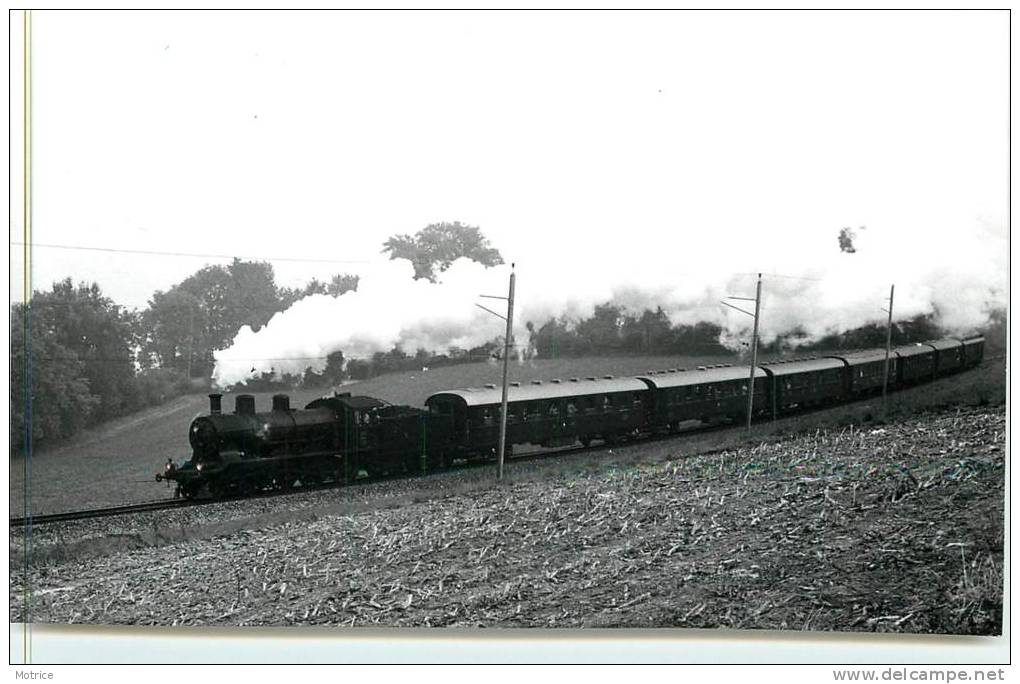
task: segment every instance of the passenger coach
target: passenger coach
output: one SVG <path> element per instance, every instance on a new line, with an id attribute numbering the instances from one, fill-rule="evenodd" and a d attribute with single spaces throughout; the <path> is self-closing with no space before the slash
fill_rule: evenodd
<path id="1" fill-rule="evenodd" d="M 842 401 L 847 391 L 847 381 L 845 371 L 849 364 L 842 358 L 814 358 L 775 362 L 761 365 L 770 378 L 771 389 L 770 406 L 773 416 L 790 409 L 822 405 Z"/>
<path id="2" fill-rule="evenodd" d="M 840 359 L 846 362 L 848 378 L 848 392 L 855 397 L 881 392 L 883 387 L 883 376 L 886 364 L 886 349 L 877 349 L 839 355 L 834 355 L 830 358 Z M 891 352 L 888 357 L 889 370 L 888 377 L 888 386 L 894 388 L 897 376 L 898 358 L 896 354 Z"/>
<path id="3" fill-rule="evenodd" d="M 708 368 L 690 371 L 674 370 L 639 376 L 654 391 L 652 425 L 675 432 L 681 422 L 692 420 L 708 422 L 715 418 L 729 418 L 735 421 L 740 421 L 747 411 L 747 395 L 750 371 L 749 367 Z M 768 394 L 767 373 L 759 368 L 755 370 L 754 406 L 760 409 L 765 406 Z"/>
<path id="4" fill-rule="evenodd" d="M 579 441 L 586 446 L 594 439 L 613 441 L 646 425 L 649 407 L 648 386 L 637 378 L 616 378 L 607 375 L 600 380 L 590 376 L 586 379 L 572 378 L 567 381 L 557 379 L 544 383 L 538 380 L 523 386 L 515 382 L 508 388 L 507 445 L 529 443 L 545 446 L 565 446 Z M 425 401 L 429 414 L 430 440 L 443 439 L 457 452 L 446 456 L 488 456 L 498 441 L 502 392 L 493 384 L 482 388 L 449 390 L 432 395 Z"/>

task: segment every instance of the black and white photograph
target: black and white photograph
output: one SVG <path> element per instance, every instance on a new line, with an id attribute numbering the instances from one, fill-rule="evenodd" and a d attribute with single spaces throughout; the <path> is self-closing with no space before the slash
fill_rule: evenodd
<path id="1" fill-rule="evenodd" d="M 825 662 L 862 643 L 876 660 L 1008 659 L 1006 512 L 1010 167 L 1010 11 L 16 11 L 9 12 L 11 49 L 9 609 L 11 662 L 293 662 L 301 654 L 245 637 L 267 633 L 370 644 L 308 656 L 326 661 L 460 661 L 455 644 L 432 650 L 414 639 L 452 639 L 484 661 Z M 521 638 L 580 640 L 576 650 L 529 651 Z M 199 642 L 187 656 L 145 645 L 148 637 Z M 117 647 L 87 642 L 94 627 L 114 628 Z M 771 650 L 755 640 L 807 637 Z M 243 645 L 216 647 L 219 634 Z"/>

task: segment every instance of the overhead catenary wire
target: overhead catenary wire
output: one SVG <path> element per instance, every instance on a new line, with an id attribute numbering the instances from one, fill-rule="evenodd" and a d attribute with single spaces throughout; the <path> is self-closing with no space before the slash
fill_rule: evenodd
<path id="1" fill-rule="evenodd" d="M 43 243 L 32 241 L 28 246 L 35 248 L 58 249 L 139 255 L 164 256 L 186 258 L 233 259 L 254 261 L 324 263 L 366 265 L 374 262 L 363 259 L 354 259 L 348 260 L 305 257 L 254 256 L 248 255 L 181 252 L 173 251 L 132 249 L 98 246 Z M 825 277 L 799 276 L 795 275 L 763 272 L 761 277 L 812 281 L 819 282 L 824 281 Z M 732 272 L 732 277 L 757 277 L 757 272 Z M 10 241 L 10 245 L 25 246 L 27 242 L 19 241 Z"/>
<path id="2" fill-rule="evenodd" d="M 70 245 L 32 242 L 28 244 L 34 249 L 39 248 L 118 253 L 136 255 L 165 256 L 187 258 L 234 259 L 253 261 L 266 261 L 347 264 L 357 264 L 364 265 L 373 263 L 367 260 L 346 260 L 300 257 L 273 257 L 196 253 L 153 250 L 142 250 L 81 245 Z M 26 242 L 18 241 L 11 241 L 10 245 L 25 246 Z"/>

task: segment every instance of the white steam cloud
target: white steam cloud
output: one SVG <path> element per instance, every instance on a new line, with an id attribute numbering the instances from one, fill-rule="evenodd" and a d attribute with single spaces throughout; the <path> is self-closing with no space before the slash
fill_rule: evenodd
<path id="1" fill-rule="evenodd" d="M 769 253 L 764 275 L 761 334 L 765 343 L 792 330 L 803 330 L 808 340 L 884 320 L 890 283 L 896 283 L 894 320 L 904 320 L 931 313 L 945 332 L 963 334 L 985 325 L 991 312 L 1006 305 L 1005 231 L 972 222 L 973 229 L 955 234 L 913 234 L 917 239 L 885 237 L 873 228 L 856 229 L 855 253 L 840 252 L 836 228 L 799 248 Z M 502 336 L 505 323 L 475 306 L 477 302 L 503 313 L 505 302 L 478 297 L 482 294 L 506 296 L 509 266 L 488 268 L 462 258 L 441 274 L 439 284 L 413 278 L 413 266 L 406 260 L 382 261 L 361 272 L 358 289 L 338 297 L 312 294 L 272 318 L 258 333 L 243 326 L 228 349 L 215 352 L 214 382 L 223 387 L 265 372 L 302 374 L 306 368 L 323 369 L 327 353 L 340 350 L 346 359 L 365 358 L 398 345 L 410 355 L 421 349 L 441 354 L 453 347 L 469 349 Z M 751 318 L 720 305 L 719 301 L 729 295 L 754 297 L 755 273 L 733 267 L 754 262 L 703 250 L 698 254 L 661 255 L 628 270 L 574 264 L 569 272 L 553 267 L 519 268 L 515 302 L 515 338 L 527 343 L 526 322 L 540 326 L 554 316 L 577 320 L 590 316 L 596 305 L 610 301 L 633 313 L 661 306 L 674 324 L 708 321 L 723 326 L 722 342 L 735 349 L 749 337 Z M 753 302 L 736 302 L 745 308 L 753 308 Z"/>

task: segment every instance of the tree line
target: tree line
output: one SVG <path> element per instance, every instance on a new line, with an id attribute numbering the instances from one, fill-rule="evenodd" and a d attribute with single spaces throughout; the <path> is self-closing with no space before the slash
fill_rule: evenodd
<path id="1" fill-rule="evenodd" d="M 207 387 L 214 365 L 214 351 L 228 347 L 239 329 L 246 324 L 258 332 L 276 313 L 286 310 L 299 299 L 314 294 L 338 296 L 358 288 L 358 276 L 340 272 L 326 282 L 313 279 L 298 289 L 277 286 L 271 263 L 234 259 L 231 264 L 206 266 L 165 291 L 155 291 L 144 310 L 129 310 L 104 295 L 98 283 L 73 283 L 70 277 L 54 284 L 49 291 L 34 291 L 29 304 L 10 305 L 10 367 L 11 445 L 20 452 L 28 436 L 38 445 L 57 441 L 98 423 Z M 415 277 L 433 280 L 458 257 L 467 257 L 491 266 L 503 261 L 478 228 L 452 221 L 428 225 L 414 235 L 394 235 L 381 246 L 391 259 L 409 258 L 415 266 Z M 345 361 L 341 350 L 330 354 L 322 371 L 307 370 L 303 376 L 283 378 L 288 385 L 333 386 L 350 376 L 359 378 L 419 361 L 398 350 L 367 360 Z M 281 379 L 265 375 L 244 383 L 250 389 L 281 386 Z"/>
<path id="2" fill-rule="evenodd" d="M 144 311 L 128 310 L 104 295 L 98 283 L 73 283 L 69 278 L 53 284 L 49 291 L 35 291 L 29 304 L 12 304 L 10 319 L 11 347 L 11 442 L 16 449 L 24 446 L 29 423 L 33 442 L 46 443 L 69 437 L 82 429 L 207 386 L 214 364 L 213 351 L 228 346 L 243 324 L 259 329 L 274 315 L 302 297 L 312 293 L 339 294 L 356 287 L 357 277 L 338 274 L 328 284 L 313 280 L 303 288 L 278 288 L 271 264 L 236 260 L 225 266 L 207 266 L 164 292 L 155 292 Z"/>
<path id="3" fill-rule="evenodd" d="M 143 311 L 129 310 L 110 300 L 96 283 L 75 284 L 68 278 L 33 294 L 30 305 L 12 304 L 10 320 L 11 340 L 11 443 L 14 450 L 23 448 L 29 423 L 33 443 L 44 444 L 66 438 L 87 427 L 208 387 L 214 364 L 213 352 L 227 347 L 244 324 L 256 331 L 299 299 L 316 293 L 337 296 L 358 289 L 358 276 L 341 273 L 324 282 L 313 279 L 300 288 L 278 287 L 271 263 L 234 260 L 231 264 L 206 266 L 165 291 L 156 291 Z M 667 355 L 719 355 L 731 353 L 720 344 L 721 327 L 708 322 L 674 326 L 661 308 L 634 314 L 608 303 L 596 306 L 591 316 L 575 322 L 564 318 L 526 322 L 528 340 L 521 346 L 541 358 L 630 354 Z M 498 338 L 473 349 L 452 349 L 440 354 L 394 348 L 365 359 L 345 359 L 342 350 L 331 352 L 321 370 L 308 369 L 300 375 L 261 374 L 234 388 L 261 392 L 294 387 L 333 387 L 348 379 L 362 380 L 379 374 L 498 358 L 503 346 Z M 504 262 L 477 227 L 456 223 L 431 224 L 414 235 L 395 235 L 383 244 L 382 254 L 413 261 L 416 277 L 433 281 L 460 256 L 491 266 Z M 885 346 L 885 327 L 871 324 L 805 345 L 804 332 L 795 330 L 761 349 L 765 354 L 793 347 L 805 350 Z M 931 315 L 896 325 L 893 344 L 933 338 L 940 335 Z"/>

